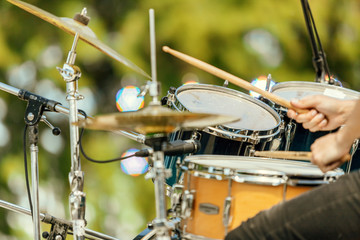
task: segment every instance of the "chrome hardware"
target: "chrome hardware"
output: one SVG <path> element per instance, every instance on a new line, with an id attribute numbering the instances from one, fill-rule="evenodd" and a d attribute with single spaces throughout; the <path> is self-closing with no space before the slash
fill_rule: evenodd
<path id="1" fill-rule="evenodd" d="M 63 68 L 57 67 L 56 68 L 59 72 L 60 74 L 66 82 L 69 82 L 78 80 L 81 76 L 81 72 L 79 68 L 77 66 L 65 63 L 63 66 Z"/>
<path id="2" fill-rule="evenodd" d="M 181 218 L 185 219 L 191 216 L 192 210 L 193 209 L 194 195 L 195 191 L 193 190 L 190 192 L 189 190 L 185 190 L 183 196 L 183 198 L 181 204 Z"/>
<path id="3" fill-rule="evenodd" d="M 290 145 L 292 141 L 292 139 L 294 136 L 294 135 L 296 128 L 296 124 L 295 124 L 291 121 L 287 124 L 285 132 L 286 142 L 285 147 L 285 151 L 289 151 Z"/>
<path id="4" fill-rule="evenodd" d="M 174 184 L 172 188 L 171 202 L 171 206 L 172 212 L 173 212 L 175 216 L 173 217 L 180 217 L 181 215 L 181 210 L 182 198 L 184 186 L 179 184 Z"/>
<path id="5" fill-rule="evenodd" d="M 219 214 L 219 207 L 213 204 L 209 203 L 200 203 L 199 206 L 199 211 L 200 211 L 208 215 L 215 215 Z"/>
<path id="6" fill-rule="evenodd" d="M 225 198 L 224 205 L 223 217 L 222 221 L 225 228 L 225 236 L 228 232 L 228 227 L 230 224 L 232 220 L 232 218 L 230 214 L 231 205 L 232 201 L 232 197 L 229 196 Z"/>

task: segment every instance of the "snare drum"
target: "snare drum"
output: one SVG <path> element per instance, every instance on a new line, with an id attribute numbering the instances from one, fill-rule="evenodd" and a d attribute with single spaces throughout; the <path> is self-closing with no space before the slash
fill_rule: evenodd
<path id="1" fill-rule="evenodd" d="M 279 136 L 281 119 L 277 112 L 264 103 L 245 94 L 238 91 L 223 87 L 211 85 L 199 84 L 190 84 L 179 87 L 174 94 L 168 95 L 168 105 L 172 108 L 178 111 L 187 111 L 201 113 L 207 113 L 229 115 L 239 117 L 240 121 L 235 122 L 219 126 L 211 127 L 195 131 L 178 131 L 170 135 L 170 141 L 181 140 L 196 139 L 200 141 L 201 147 L 197 154 L 235 155 L 246 156 L 250 154 L 251 150 L 277 150 L 279 145 L 277 138 Z M 165 167 L 173 169 L 173 175 L 175 175 L 175 169 L 176 157 L 165 157 Z M 166 182 L 170 185 L 177 181 L 173 177 Z"/>
<path id="2" fill-rule="evenodd" d="M 276 84 L 271 90 L 272 93 L 285 99 L 290 101 L 290 100 L 295 98 L 300 99 L 306 96 L 317 95 L 324 95 L 340 99 L 347 99 L 347 100 L 360 98 L 360 93 L 352 90 L 340 87 L 322 83 L 310 82 L 303 82 L 295 81 L 293 82 L 285 82 Z M 329 133 L 329 131 L 310 132 L 309 130 L 303 128 L 302 125 L 297 123 L 286 116 L 287 109 L 277 106 L 275 106 L 278 112 L 283 118 L 285 127 L 284 138 L 281 144 L 280 150 L 301 151 L 310 151 L 310 147 L 316 139 Z"/>
<path id="3" fill-rule="evenodd" d="M 181 205 L 181 227 L 184 237 L 190 239 L 224 239 L 227 232 L 239 226 L 241 222 L 278 203 L 292 198 L 319 185 L 326 184 L 336 179 L 344 173 L 340 168 L 324 174 L 315 166 L 308 162 L 238 156 L 193 155 L 186 158 L 184 162 L 184 188 Z"/>

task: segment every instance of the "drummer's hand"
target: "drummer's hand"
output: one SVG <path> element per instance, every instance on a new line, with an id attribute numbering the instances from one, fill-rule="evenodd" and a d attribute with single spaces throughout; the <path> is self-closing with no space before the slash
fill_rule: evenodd
<path id="1" fill-rule="evenodd" d="M 329 121 L 325 118 L 324 114 L 320 113 L 315 109 L 312 109 L 306 113 L 301 114 L 297 114 L 294 110 L 290 109 L 288 111 L 288 117 L 295 119 L 298 123 L 302 123 L 304 128 L 308 129 L 312 132 L 314 132 L 322 130 L 327 126 L 328 122 Z M 294 106 L 299 102 L 295 100 L 294 100 L 290 103 Z"/>
<path id="2" fill-rule="evenodd" d="M 300 100 L 292 100 L 291 102 L 292 106 L 302 109 L 309 109 L 309 112 L 301 114 L 296 113 L 293 109 L 289 109 L 287 115 L 291 118 L 295 119 L 298 123 L 302 123 L 304 128 L 309 130 L 313 132 L 321 130 L 326 131 L 336 129 L 344 123 L 352 109 L 355 105 L 355 101 L 350 100 L 346 101 L 333 98 L 322 95 L 316 95 L 314 96 L 309 96 L 305 97 Z"/>
<path id="3" fill-rule="evenodd" d="M 311 145 L 312 159 L 312 163 L 318 165 L 320 169 L 324 172 L 326 172 L 336 168 L 340 166 L 344 162 L 340 159 L 349 153 L 352 143 L 351 141 L 347 140 L 341 140 L 339 132 L 328 134 L 318 139 Z"/>

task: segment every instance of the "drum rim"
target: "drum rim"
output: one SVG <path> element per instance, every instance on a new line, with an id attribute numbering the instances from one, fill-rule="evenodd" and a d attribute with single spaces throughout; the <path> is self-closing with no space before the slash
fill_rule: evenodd
<path id="1" fill-rule="evenodd" d="M 227 138 L 238 141 L 248 140 L 246 139 L 259 140 L 256 136 L 261 136 L 260 139 L 263 139 L 267 137 L 272 138 L 267 141 L 271 141 L 273 137 L 279 134 L 280 129 L 282 120 L 279 114 L 271 107 L 263 102 L 244 93 L 236 90 L 220 86 L 207 84 L 187 84 L 183 85 L 176 89 L 175 93 L 175 97 L 176 101 L 172 104 L 180 104 L 183 111 L 184 110 L 189 111 L 185 105 L 181 101 L 178 97 L 180 93 L 193 89 L 204 90 L 211 90 L 215 92 L 222 91 L 220 92 L 244 99 L 250 101 L 260 107 L 273 116 L 277 123 L 275 127 L 267 129 L 257 130 L 243 128 L 239 129 L 227 126 L 226 124 L 208 128 L 210 127 L 205 128 L 205 131 L 213 135 Z M 228 136 L 224 135 L 224 131 L 228 132 Z"/>
<path id="2" fill-rule="evenodd" d="M 342 87 L 338 86 L 331 85 L 327 83 L 312 82 L 304 81 L 290 81 L 286 82 L 281 82 L 277 83 L 271 88 L 270 92 L 274 93 L 275 95 L 276 91 L 285 89 L 291 87 L 313 87 L 318 89 L 319 87 L 323 87 L 324 89 L 329 88 L 341 91 L 344 93 L 348 93 L 352 95 L 354 97 L 358 96 L 356 97 L 360 98 L 360 92 L 347 88 Z"/>
<path id="3" fill-rule="evenodd" d="M 192 234 L 193 233 L 184 232 L 182 237 L 183 239 L 192 240 L 222 240 L 220 239 L 211 238 L 200 235 Z"/>
<path id="4" fill-rule="evenodd" d="M 223 169 L 229 169 L 238 173 L 263 174 L 268 174 L 271 176 L 286 176 L 287 178 L 294 179 L 298 177 L 306 178 L 315 180 L 316 179 L 336 178 L 344 175 L 344 171 L 342 169 L 338 168 L 322 174 L 323 175 L 307 174 L 307 175 L 302 173 L 292 174 L 286 172 L 275 170 L 261 170 L 251 169 L 249 172 L 249 169 L 237 168 L 228 167 L 212 166 L 208 162 L 212 160 L 217 159 L 235 161 L 241 159 L 246 159 L 248 162 L 257 160 L 265 163 L 265 162 L 270 164 L 271 162 L 276 163 L 282 162 L 286 163 L 290 163 L 295 164 L 300 166 L 298 167 L 317 167 L 309 162 L 295 161 L 291 160 L 270 158 L 258 157 L 245 156 L 223 155 L 203 155 L 194 155 L 188 156 L 184 159 L 184 163 L 187 165 L 190 163 L 198 165 L 203 169 L 207 170 L 211 168 L 215 169 L 217 175 L 220 174 L 223 176 L 229 177 L 229 174 L 223 173 Z M 199 164 L 194 162 L 195 160 L 204 161 L 204 164 Z M 194 169 L 199 172 L 204 172 L 204 170 Z M 206 172 L 210 174 L 212 173 Z M 245 172 L 238 172 L 243 171 Z"/>

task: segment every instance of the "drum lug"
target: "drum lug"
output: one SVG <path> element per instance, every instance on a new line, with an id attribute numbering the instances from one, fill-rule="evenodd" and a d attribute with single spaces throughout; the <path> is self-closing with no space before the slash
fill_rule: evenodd
<path id="1" fill-rule="evenodd" d="M 191 193 L 189 190 L 185 190 L 184 192 L 182 201 L 181 206 L 181 218 L 185 219 L 191 216 L 193 205 L 194 200 L 194 196 L 195 190 L 191 190 Z"/>
<path id="2" fill-rule="evenodd" d="M 253 157 L 255 156 L 255 149 L 252 147 L 249 151 L 249 152 L 248 156 Z"/>
<path id="3" fill-rule="evenodd" d="M 174 184 L 172 188 L 171 203 L 171 207 L 172 211 L 175 215 L 175 217 L 180 217 L 181 213 L 182 202 L 181 200 L 183 193 L 184 186 L 180 184 Z"/>
<path id="4" fill-rule="evenodd" d="M 255 150 L 255 145 L 249 145 L 247 146 L 246 146 L 244 154 L 246 156 L 254 156 Z"/>
<path id="5" fill-rule="evenodd" d="M 175 102 L 175 96 L 176 88 L 174 87 L 170 87 L 168 91 L 167 96 L 162 98 L 162 102 L 161 100 L 162 105 L 168 105 L 166 106 L 171 107 Z"/>
<path id="6" fill-rule="evenodd" d="M 223 220 L 223 224 L 225 228 L 225 235 L 226 235 L 228 230 L 228 226 L 229 226 L 232 220 L 230 213 L 231 205 L 232 201 L 232 197 L 228 197 L 230 196 L 226 197 L 224 203 Z"/>
<path id="7" fill-rule="evenodd" d="M 296 128 L 296 124 L 291 120 L 287 125 L 285 131 L 285 140 L 286 138 L 285 147 L 285 151 L 289 151 L 291 142 L 293 141 L 294 135 Z"/>
<path id="8" fill-rule="evenodd" d="M 190 139 L 192 140 L 196 140 L 200 141 L 202 136 L 200 132 L 196 131 L 195 130 L 192 134 Z"/>
<path id="9" fill-rule="evenodd" d="M 286 201 L 287 189 L 287 188 L 291 181 L 291 179 L 290 179 L 285 175 L 282 177 L 284 181 L 283 190 L 283 194 L 282 198 L 283 196 L 283 201 Z"/>

